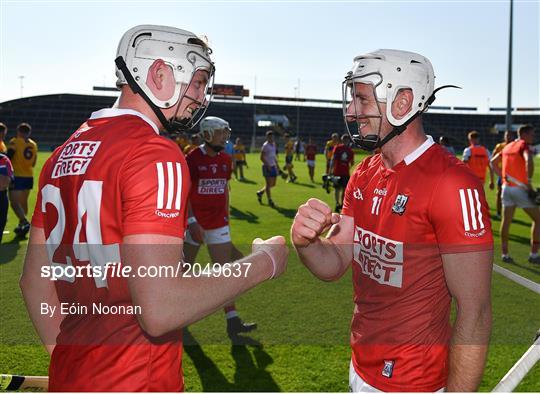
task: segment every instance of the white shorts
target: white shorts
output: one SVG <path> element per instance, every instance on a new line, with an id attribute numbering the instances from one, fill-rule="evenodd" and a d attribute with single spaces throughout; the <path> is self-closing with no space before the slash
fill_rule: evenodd
<path id="1" fill-rule="evenodd" d="M 383 392 L 370 385 L 363 380 L 356 372 L 353 366 L 352 359 L 350 363 L 349 378 L 349 391 L 352 392 Z M 435 392 L 444 392 L 445 388 L 444 387 Z"/>
<path id="2" fill-rule="evenodd" d="M 527 191 L 522 188 L 515 186 L 503 185 L 501 197 L 503 206 L 508 207 L 531 208 L 535 208 L 536 204 L 529 198 Z"/>
<path id="3" fill-rule="evenodd" d="M 310 167 L 315 167 L 315 160 L 307 160 L 307 166 Z"/>
<path id="4" fill-rule="evenodd" d="M 208 230 L 203 230 L 204 238 L 204 242 L 208 245 L 217 244 L 221 244 L 231 242 L 230 227 L 227 225 L 220 228 Z M 199 246 L 200 244 L 193 240 L 188 229 L 185 232 L 185 242 L 195 246 Z"/>
<path id="5" fill-rule="evenodd" d="M 356 372 L 353 366 L 352 359 L 350 363 L 349 376 L 349 391 L 352 392 L 383 392 L 375 388 L 364 381 Z"/>

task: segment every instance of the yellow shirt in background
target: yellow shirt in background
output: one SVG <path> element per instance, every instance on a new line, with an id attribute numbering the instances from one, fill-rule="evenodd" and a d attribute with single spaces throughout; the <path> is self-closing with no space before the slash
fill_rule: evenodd
<path id="1" fill-rule="evenodd" d="M 37 157 L 37 144 L 30 138 L 26 139 L 19 137 L 14 137 L 9 141 L 8 150 L 13 150 L 14 152 L 13 156 L 11 159 L 14 171 L 14 176 L 19 177 L 33 177 L 33 168 L 35 165 Z"/>

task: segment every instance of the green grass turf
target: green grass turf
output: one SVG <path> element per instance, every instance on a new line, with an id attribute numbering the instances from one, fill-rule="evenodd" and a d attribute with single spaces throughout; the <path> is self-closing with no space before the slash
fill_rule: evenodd
<path id="1" fill-rule="evenodd" d="M 185 347 L 184 370 L 187 391 L 347 391 L 350 353 L 348 345 L 349 326 L 352 313 L 352 289 L 349 273 L 336 283 L 325 283 L 317 280 L 300 265 L 295 255 L 291 252 L 287 273 L 278 280 L 265 283 L 239 299 L 237 305 L 242 317 L 259 323 L 259 329 L 251 335 L 254 344 L 231 347 L 226 336 L 223 312 L 218 312 L 189 328 L 191 345 Z M 333 194 L 328 195 L 321 187 L 320 179 L 324 169 L 323 155 L 318 156 L 316 171 L 316 184 L 309 183 L 305 162 L 293 162 L 300 181 L 296 184 L 286 184 L 280 180 L 272 193 L 277 209 L 257 203 L 254 192 L 262 185 L 258 155 L 248 155 L 247 182 L 232 181 L 231 210 L 231 224 L 234 243 L 245 252 L 249 250 L 251 240 L 257 236 L 263 238 L 278 234 L 287 235 L 297 207 L 310 197 L 318 197 L 333 206 Z M 18 278 L 21 273 L 26 241 L 18 242 L 11 233 L 4 236 L 5 244 L 0 247 L 0 372 L 33 375 L 46 375 L 48 366 L 48 357 L 40 345 L 27 315 L 18 286 Z M 493 302 L 494 320 L 492 340 L 487 367 L 481 387 L 483 391 L 490 391 L 530 345 L 536 331 L 540 326 L 540 296 L 495 273 L 493 277 Z M 530 220 L 519 211 L 512 229 L 511 251 L 517 263 L 505 267 L 536 282 L 540 282 L 540 269 L 527 263 L 529 227 Z M 516 391 L 540 391 L 540 365 L 537 365 L 518 387 Z M 498 233 L 499 222 L 494 220 L 496 247 L 496 263 L 500 264 Z M 11 211 L 6 229 L 12 231 L 16 224 L 14 216 Z M 39 169 L 49 153 L 39 153 Z M 487 190 L 488 200 L 494 207 L 494 192 Z M 30 207 L 34 205 L 36 188 L 31 196 Z M 535 184 L 540 184 L 540 173 Z M 207 258 L 204 251 L 199 257 Z"/>

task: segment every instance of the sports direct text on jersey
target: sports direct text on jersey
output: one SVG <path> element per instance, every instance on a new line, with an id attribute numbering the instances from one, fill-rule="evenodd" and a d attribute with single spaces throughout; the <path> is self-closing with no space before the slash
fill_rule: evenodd
<path id="1" fill-rule="evenodd" d="M 64 176 L 73 175 L 84 175 L 92 159 L 96 153 L 101 143 L 100 141 L 79 141 L 69 143 L 65 146 L 60 155 L 60 156 L 53 169 L 51 177 L 54 179 Z"/>
<path id="2" fill-rule="evenodd" d="M 403 243 L 383 237 L 371 232 L 356 226 L 354 237 L 354 261 L 360 265 L 362 272 L 379 283 L 391 286 L 398 287 L 402 287 L 403 253 Z"/>

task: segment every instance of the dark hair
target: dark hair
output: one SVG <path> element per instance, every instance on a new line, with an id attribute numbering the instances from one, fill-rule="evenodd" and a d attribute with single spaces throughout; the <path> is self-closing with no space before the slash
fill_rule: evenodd
<path id="1" fill-rule="evenodd" d="M 24 123 L 20 123 L 17 127 L 17 131 L 25 134 L 29 134 L 30 133 L 32 128 L 31 127 L 28 123 L 22 122 Z"/>
<path id="2" fill-rule="evenodd" d="M 523 134 L 527 134 L 532 132 L 536 129 L 535 128 L 532 124 L 527 124 L 520 126 L 517 132 L 520 137 Z"/>
<path id="3" fill-rule="evenodd" d="M 266 133 L 267 138 L 268 136 L 272 136 L 273 135 L 273 131 L 272 130 L 268 130 Z"/>
<path id="4" fill-rule="evenodd" d="M 468 133 L 468 138 L 471 139 L 478 139 L 480 136 L 479 132 L 475 130 L 472 131 Z"/>
<path id="5" fill-rule="evenodd" d="M 444 136 L 442 136 L 439 138 L 439 142 L 444 145 L 448 144 L 449 145 L 450 145 L 450 141 L 449 141 L 448 137 Z"/>

